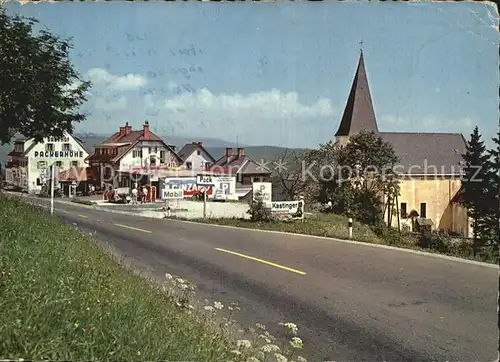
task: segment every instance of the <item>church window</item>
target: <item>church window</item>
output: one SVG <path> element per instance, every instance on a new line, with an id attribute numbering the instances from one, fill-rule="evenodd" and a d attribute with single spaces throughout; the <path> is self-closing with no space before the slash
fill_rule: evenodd
<path id="1" fill-rule="evenodd" d="M 425 218 L 427 217 L 426 212 L 426 203 L 421 203 L 420 206 L 420 216 L 421 218 Z"/>

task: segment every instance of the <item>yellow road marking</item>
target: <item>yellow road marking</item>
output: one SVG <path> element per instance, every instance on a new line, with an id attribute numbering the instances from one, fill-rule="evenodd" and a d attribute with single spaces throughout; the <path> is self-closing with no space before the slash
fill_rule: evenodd
<path id="1" fill-rule="evenodd" d="M 271 262 L 261 259 L 253 257 L 239 253 L 232 251 L 220 248 L 215 248 L 215 250 L 238 256 L 244 258 L 262 263 L 268 265 L 284 270 L 292 272 L 298 274 L 302 275 L 306 275 L 306 273 L 305 272 L 294 269 L 284 266 Z"/>
<path id="2" fill-rule="evenodd" d="M 132 227 L 127 225 L 119 224 L 114 224 L 117 226 L 133 230 L 147 233 L 152 233 L 151 231 L 143 229 Z"/>
<path id="3" fill-rule="evenodd" d="M 54 211 L 57 211 L 65 213 L 70 214 L 70 212 L 66 210 L 60 209 L 58 209 L 54 208 Z"/>
<path id="4" fill-rule="evenodd" d="M 82 217 L 83 218 L 89 218 L 87 216 L 79 214 L 78 216 Z"/>

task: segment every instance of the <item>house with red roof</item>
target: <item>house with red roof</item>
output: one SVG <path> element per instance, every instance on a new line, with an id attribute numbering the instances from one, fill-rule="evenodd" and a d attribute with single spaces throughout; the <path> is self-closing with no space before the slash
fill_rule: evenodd
<path id="1" fill-rule="evenodd" d="M 130 187 L 136 181 L 142 184 L 150 183 L 154 184 L 158 182 L 158 177 L 154 174 L 160 170 L 167 170 L 176 169 L 184 163 L 183 159 L 175 152 L 175 147 L 167 144 L 158 136 L 151 131 L 148 121 L 145 121 L 142 130 L 135 130 L 127 123 L 111 136 L 100 144 L 95 146 L 94 151 L 87 159 L 90 167 L 97 178 L 97 183 L 103 187 L 108 185 L 114 188 L 119 187 Z"/>

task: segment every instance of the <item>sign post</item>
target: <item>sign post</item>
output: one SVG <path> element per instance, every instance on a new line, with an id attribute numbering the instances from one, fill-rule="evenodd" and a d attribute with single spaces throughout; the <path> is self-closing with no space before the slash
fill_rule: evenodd
<path id="1" fill-rule="evenodd" d="M 180 199 L 184 198 L 184 191 L 181 189 L 163 189 L 163 199 L 165 199 L 165 206 L 167 213 L 167 217 L 171 217 L 171 209 L 170 200 L 177 200 L 178 203 Z"/>
<path id="2" fill-rule="evenodd" d="M 198 174 L 197 177 L 197 185 L 208 186 L 212 186 L 213 188 L 215 184 L 212 176 L 208 175 Z M 203 192 L 203 217 L 205 220 L 206 216 L 207 196 L 207 191 L 206 188 Z"/>

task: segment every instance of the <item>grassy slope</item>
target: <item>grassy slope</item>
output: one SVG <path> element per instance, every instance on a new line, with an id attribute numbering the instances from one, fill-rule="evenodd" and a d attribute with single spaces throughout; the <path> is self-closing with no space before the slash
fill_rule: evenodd
<path id="1" fill-rule="evenodd" d="M 62 226 L 56 217 L 52 217 L 44 211 L 0 195 L 0 325 L 0 357 L 7 358 L 66 360 L 112 359 L 119 360 L 201 360 L 205 361 L 229 359 L 222 340 L 217 339 L 183 310 L 178 309 L 170 298 L 161 293 L 146 280 L 121 267 L 89 240 L 71 227 Z"/>

